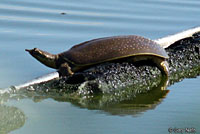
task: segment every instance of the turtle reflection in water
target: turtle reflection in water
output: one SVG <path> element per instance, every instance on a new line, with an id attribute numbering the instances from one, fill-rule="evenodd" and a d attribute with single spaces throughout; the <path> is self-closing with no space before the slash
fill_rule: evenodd
<path id="1" fill-rule="evenodd" d="M 169 76 L 169 69 L 168 64 L 166 60 L 168 56 L 164 48 L 155 42 L 151 40 L 147 39 L 143 37 L 132 35 L 127 36 L 118 36 L 101 38 L 88 41 L 82 43 L 74 46 L 69 50 L 59 54 L 55 55 L 49 53 L 35 48 L 30 50 L 26 49 L 30 54 L 42 63 L 51 68 L 58 69 L 59 74 L 62 76 L 67 76 L 72 75 L 76 72 L 86 69 L 92 66 L 106 62 L 127 59 L 132 62 L 141 61 L 145 60 L 152 61 L 161 71 L 163 75 Z"/>

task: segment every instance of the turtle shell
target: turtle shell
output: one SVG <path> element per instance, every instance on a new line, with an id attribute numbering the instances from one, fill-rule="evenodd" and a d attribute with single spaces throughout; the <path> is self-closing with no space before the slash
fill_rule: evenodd
<path id="1" fill-rule="evenodd" d="M 168 56 L 165 50 L 158 44 L 153 41 L 146 38 L 140 36 L 130 35 L 128 36 L 117 36 L 101 38 L 88 41 L 74 46 L 70 49 L 60 54 L 59 54 L 61 58 L 76 65 L 82 66 L 86 65 L 90 65 L 113 60 L 132 56 L 143 55 L 149 55 L 164 58 L 162 59 L 168 58 Z"/>

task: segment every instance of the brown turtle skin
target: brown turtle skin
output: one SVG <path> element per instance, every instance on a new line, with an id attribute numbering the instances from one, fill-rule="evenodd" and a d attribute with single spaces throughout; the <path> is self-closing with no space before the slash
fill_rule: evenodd
<path id="1" fill-rule="evenodd" d="M 168 64 L 166 59 L 169 58 L 165 50 L 158 44 L 153 41 L 140 36 L 131 35 L 127 36 L 118 36 L 101 38 L 88 41 L 82 43 L 74 46 L 69 50 L 59 54 L 55 55 L 49 53 L 35 48 L 31 50 L 26 49 L 30 54 L 42 63 L 49 67 L 54 68 L 59 70 L 60 74 L 64 76 L 67 75 L 73 75 L 73 73 L 82 70 L 91 66 L 105 62 L 130 58 L 130 61 L 150 60 L 155 63 L 162 73 L 168 76 L 169 74 Z"/>

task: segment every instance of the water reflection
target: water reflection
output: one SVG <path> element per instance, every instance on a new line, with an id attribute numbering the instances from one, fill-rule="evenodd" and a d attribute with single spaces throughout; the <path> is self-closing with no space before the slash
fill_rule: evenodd
<path id="1" fill-rule="evenodd" d="M 168 79 L 164 78 L 165 79 L 162 78 L 159 84 L 153 87 L 147 93 L 143 93 L 136 96 L 130 94 L 126 94 L 126 98 L 124 95 L 119 94 L 119 96 L 115 94 L 116 95 L 109 95 L 107 94 L 96 97 L 88 98 L 84 99 L 70 100 L 71 103 L 82 108 L 86 108 L 92 110 L 101 110 L 109 114 L 114 115 L 128 115 L 137 116 L 148 110 L 154 109 L 154 108 L 160 104 L 167 95 L 169 92 L 169 90 L 166 90 L 167 85 L 166 84 L 168 83 Z M 146 88 L 149 86 L 145 87 L 130 87 L 134 90 L 141 90 L 138 88 Z M 126 89 L 124 90 L 129 90 L 130 92 L 130 89 Z"/>
<path id="2" fill-rule="evenodd" d="M 150 109 L 154 109 L 156 106 L 160 104 L 165 97 L 169 91 L 170 90 L 165 90 L 168 81 L 165 77 L 161 77 L 159 80 L 158 84 L 153 86 L 147 93 L 140 94 L 136 97 L 134 93 L 131 93 L 132 91 L 137 90 L 142 90 L 149 87 L 149 85 L 148 85 L 141 87 L 128 87 L 122 91 L 114 92 L 116 93 L 104 94 L 100 93 L 96 94 L 83 96 L 84 95 L 79 95 L 75 93 L 59 93 L 55 90 L 53 88 L 49 87 L 49 92 L 45 92 L 43 88 L 43 90 L 32 91 L 22 90 L 14 94 L 5 93 L 4 95 L 0 96 L 1 102 L 4 103 L 8 100 L 13 99 L 18 99 L 16 100 L 27 98 L 31 99 L 35 102 L 39 102 L 45 99 L 50 98 L 60 102 L 69 102 L 78 107 L 82 108 L 86 108 L 92 110 L 100 110 L 113 115 L 131 115 L 136 116 L 143 112 L 144 112 Z"/>

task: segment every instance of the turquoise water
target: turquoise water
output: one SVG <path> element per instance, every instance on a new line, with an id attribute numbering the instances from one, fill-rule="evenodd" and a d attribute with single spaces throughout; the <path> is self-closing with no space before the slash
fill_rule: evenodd
<path id="1" fill-rule="evenodd" d="M 36 47 L 54 53 L 58 53 L 68 49 L 74 45 L 84 41 L 96 38 L 108 36 L 134 34 L 150 38 L 155 39 L 200 25 L 200 1 L 196 0 L 125 0 L 100 0 L 95 0 L 91 1 L 87 0 L 76 0 L 78 1 L 68 0 L 63 1 L 45 0 L 41 1 L 37 0 L 0 0 L 0 64 L 0 88 L 5 88 L 11 85 L 17 85 L 34 78 L 48 73 L 54 71 L 42 65 L 26 53 L 23 49 Z M 99 134 L 106 133 L 113 134 L 136 133 L 168 133 L 168 128 L 178 128 L 193 127 L 200 133 L 200 107 L 199 109 L 200 101 L 200 77 L 190 79 L 186 79 L 169 87 L 170 92 L 167 95 L 160 103 L 153 107 L 137 113 L 129 111 L 125 115 L 117 114 L 118 112 L 114 114 L 109 110 L 102 110 L 82 108 L 70 102 L 62 102 L 51 99 L 47 99 L 37 102 L 30 98 L 15 100 L 10 100 L 1 105 L 5 105 L 12 108 L 14 107 L 21 111 L 25 121 L 20 122 L 21 126 L 10 130 L 12 134 L 30 134 L 41 133 L 45 134 L 64 133 L 68 134 L 83 133 L 81 134 L 95 133 Z"/>

